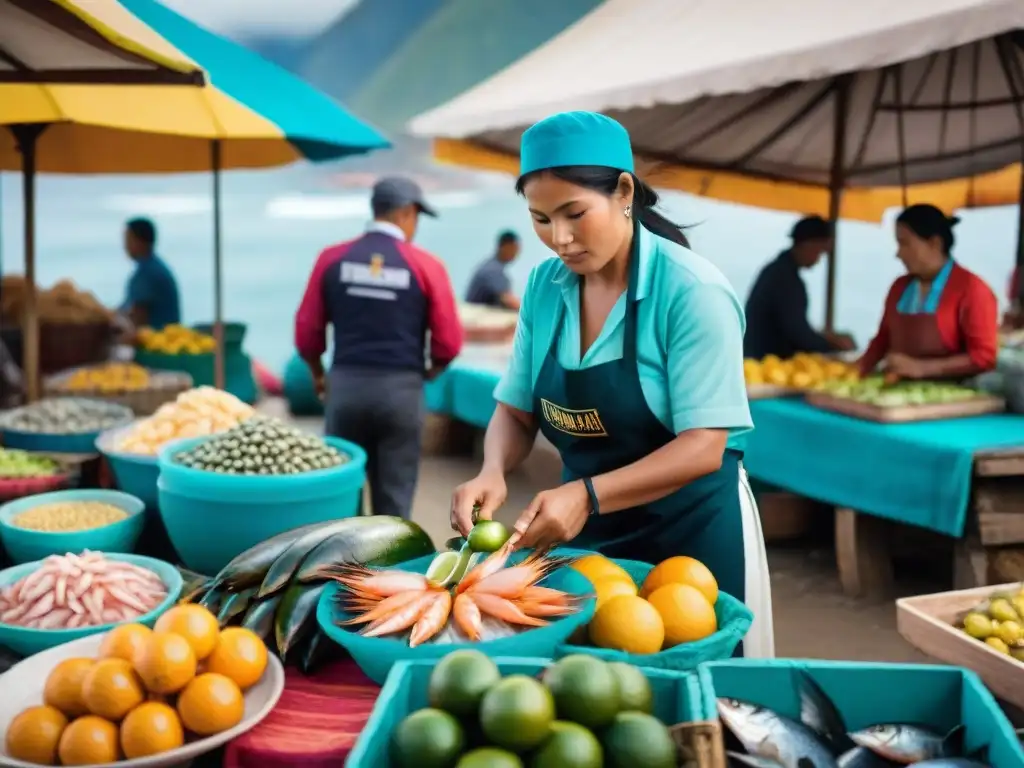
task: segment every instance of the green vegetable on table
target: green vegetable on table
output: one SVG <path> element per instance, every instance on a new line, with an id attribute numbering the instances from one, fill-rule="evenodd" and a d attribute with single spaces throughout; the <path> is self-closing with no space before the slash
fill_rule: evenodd
<path id="1" fill-rule="evenodd" d="M 23 451 L 0 448 L 0 478 L 30 478 L 51 476 L 60 473 L 61 467 L 57 462 L 45 457 L 39 456 Z"/>
<path id="2" fill-rule="evenodd" d="M 907 381 L 886 385 L 882 377 L 878 376 L 854 382 L 844 381 L 834 381 L 824 382 L 818 387 L 817 391 L 836 397 L 885 408 L 924 405 L 934 405 L 969 401 L 985 395 L 974 389 L 953 383 L 925 381 Z"/>

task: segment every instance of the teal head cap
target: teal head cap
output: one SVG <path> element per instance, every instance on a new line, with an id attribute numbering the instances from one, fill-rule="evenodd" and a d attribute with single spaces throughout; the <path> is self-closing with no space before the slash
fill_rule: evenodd
<path id="1" fill-rule="evenodd" d="M 598 113 L 582 111 L 557 113 L 536 123 L 524 132 L 521 142 L 520 175 L 556 167 L 579 166 L 602 166 L 632 173 L 635 168 L 629 135 L 625 128 L 616 120 Z"/>

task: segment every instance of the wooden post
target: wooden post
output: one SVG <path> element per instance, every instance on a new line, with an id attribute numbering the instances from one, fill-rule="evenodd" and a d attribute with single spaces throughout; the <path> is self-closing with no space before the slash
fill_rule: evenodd
<path id="1" fill-rule="evenodd" d="M 223 315 L 222 258 L 221 165 L 222 167 L 221 146 L 220 140 L 212 140 L 211 145 L 211 163 L 213 178 L 213 230 L 214 252 L 214 316 L 213 329 L 215 341 L 215 358 L 214 383 L 216 388 L 224 389 L 226 384 Z"/>
<path id="2" fill-rule="evenodd" d="M 835 512 L 835 546 L 839 575 L 843 590 L 849 596 L 881 599 L 891 595 L 894 581 L 892 563 L 887 538 L 887 522 L 879 518 L 857 512 L 848 508 L 837 508 Z"/>
<path id="3" fill-rule="evenodd" d="M 836 282 L 836 258 L 837 248 L 835 235 L 840 217 L 842 190 L 845 183 L 846 125 L 848 112 L 850 79 L 848 75 L 843 75 L 836 79 L 835 92 L 835 110 L 833 128 L 833 153 L 829 184 L 830 193 L 829 204 L 829 217 L 833 230 L 833 239 L 827 263 L 826 288 L 825 331 L 834 331 Z"/>

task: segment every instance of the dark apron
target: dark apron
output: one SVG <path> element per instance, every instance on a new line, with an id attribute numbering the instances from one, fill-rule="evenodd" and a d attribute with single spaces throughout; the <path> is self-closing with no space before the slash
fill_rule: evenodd
<path id="1" fill-rule="evenodd" d="M 947 357 L 952 353 L 943 342 L 937 322 L 937 313 L 902 313 L 897 311 L 889 318 L 890 351 L 922 359 L 928 358 Z"/>
<path id="2" fill-rule="evenodd" d="M 558 363 L 557 349 L 565 312 L 564 303 L 560 300 L 554 335 L 534 387 L 534 413 L 543 434 L 558 450 L 564 465 L 563 477 L 567 482 L 616 470 L 649 455 L 677 437 L 650 411 L 641 387 L 637 357 L 637 307 L 638 255 L 634 249 L 631 259 L 625 314 L 622 358 L 579 370 L 567 370 Z M 722 591 L 744 601 L 745 571 L 742 522 L 739 491 L 740 451 L 726 450 L 721 468 L 660 500 L 639 507 L 590 518 L 572 544 L 611 557 L 657 563 L 672 556 L 687 555 L 700 560 L 712 571 Z"/>

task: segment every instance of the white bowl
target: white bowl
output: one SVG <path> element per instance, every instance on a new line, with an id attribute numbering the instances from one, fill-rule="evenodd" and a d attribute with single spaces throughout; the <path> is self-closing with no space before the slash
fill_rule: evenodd
<path id="1" fill-rule="evenodd" d="M 0 766 L 7 768 L 39 768 L 35 765 L 8 757 L 3 750 L 9 724 L 23 709 L 43 703 L 42 693 L 46 678 L 54 667 L 63 660 L 81 657 L 96 657 L 104 635 L 93 635 L 58 646 L 32 656 L 16 664 L 0 677 Z M 284 690 L 285 675 L 280 661 L 269 653 L 268 666 L 261 680 L 244 693 L 245 709 L 243 720 L 236 726 L 213 736 L 187 743 L 183 747 L 149 757 L 123 761 L 113 764 L 119 768 L 164 768 L 186 764 L 192 760 L 217 748 L 252 729 L 270 713 Z"/>

